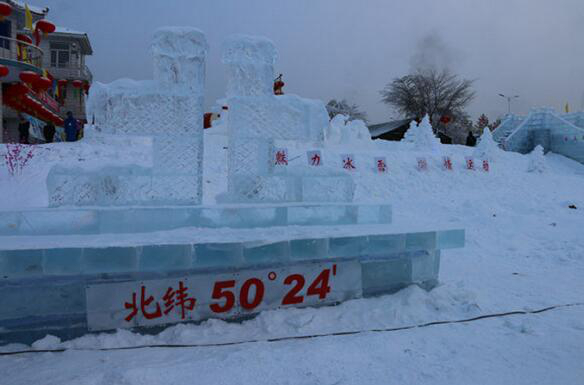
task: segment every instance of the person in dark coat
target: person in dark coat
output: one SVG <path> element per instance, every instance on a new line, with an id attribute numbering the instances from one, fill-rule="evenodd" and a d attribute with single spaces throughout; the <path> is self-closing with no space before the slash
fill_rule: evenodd
<path id="1" fill-rule="evenodd" d="M 18 127 L 19 135 L 19 142 L 22 144 L 29 144 L 29 136 L 30 122 L 21 114 L 18 115 L 19 119 L 19 123 Z"/>
<path id="2" fill-rule="evenodd" d="M 54 137 L 56 130 L 54 125 L 52 122 L 48 122 L 43 128 L 43 135 L 45 139 L 46 143 L 52 143 L 54 139 Z"/>
<path id="3" fill-rule="evenodd" d="M 77 140 L 78 134 L 79 129 L 77 120 L 73 117 L 72 111 L 68 111 L 67 114 L 67 118 L 64 122 L 64 126 L 66 137 L 66 141 L 69 142 L 73 142 Z"/>
<path id="4" fill-rule="evenodd" d="M 475 146 L 477 141 L 475 137 L 472 133 L 470 130 L 466 139 L 466 145 L 469 146 L 473 147 Z"/>

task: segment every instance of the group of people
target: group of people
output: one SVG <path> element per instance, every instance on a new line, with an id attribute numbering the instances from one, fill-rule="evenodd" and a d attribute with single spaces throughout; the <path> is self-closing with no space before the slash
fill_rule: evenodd
<path id="1" fill-rule="evenodd" d="M 67 112 L 67 117 L 64 122 L 65 140 L 68 142 L 72 142 L 77 141 L 80 130 L 79 122 L 73 116 L 72 111 Z M 19 134 L 19 142 L 22 144 L 30 144 L 30 121 L 25 118 L 23 114 L 18 114 L 19 122 L 18 128 Z M 46 143 L 53 143 L 56 131 L 56 126 L 51 122 L 47 122 L 43 128 L 43 135 Z"/>

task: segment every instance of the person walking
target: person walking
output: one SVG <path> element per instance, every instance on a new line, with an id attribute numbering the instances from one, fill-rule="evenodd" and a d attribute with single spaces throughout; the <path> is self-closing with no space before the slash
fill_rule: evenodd
<path id="1" fill-rule="evenodd" d="M 466 146 L 470 146 L 473 147 L 475 146 L 477 141 L 475 137 L 472 132 L 473 131 L 469 131 L 466 140 Z"/>
<path id="2" fill-rule="evenodd" d="M 22 144 L 29 144 L 29 135 L 30 123 L 22 114 L 18 114 L 19 122 L 18 128 L 19 134 L 19 142 Z"/>
<path id="3" fill-rule="evenodd" d="M 54 124 L 51 122 L 47 122 L 47 123 L 43 128 L 43 134 L 46 143 L 51 143 L 54 141 L 54 137 L 56 130 Z"/>
<path id="4" fill-rule="evenodd" d="M 69 142 L 73 142 L 77 140 L 78 134 L 78 124 L 77 120 L 73 117 L 72 111 L 68 111 L 67 114 L 67 118 L 64 123 L 64 127 L 66 136 L 66 141 Z"/>

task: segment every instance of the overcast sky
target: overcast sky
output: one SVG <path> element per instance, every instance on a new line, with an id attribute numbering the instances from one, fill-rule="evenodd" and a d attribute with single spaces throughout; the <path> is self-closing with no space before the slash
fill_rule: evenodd
<path id="1" fill-rule="evenodd" d="M 345 98 L 356 103 L 366 112 L 373 123 L 387 121 L 392 117 L 390 109 L 380 102 L 379 91 L 393 78 L 405 75 L 416 65 L 446 67 L 466 78 L 475 79 L 477 97 L 468 110 L 474 118 L 484 112 L 492 119 L 507 111 L 507 103 L 497 93 L 521 95 L 512 106 L 514 112 L 526 113 L 531 106 L 549 105 L 561 109 L 567 101 L 573 109 L 583 109 L 584 100 L 584 0 L 288 0 L 32 0 L 31 4 L 50 7 L 49 18 L 57 24 L 88 33 L 95 53 L 87 60 L 96 81 L 107 82 L 123 77 L 151 79 L 150 40 L 155 28 L 170 25 L 195 26 L 205 32 L 211 48 L 208 56 L 206 101 L 209 106 L 224 93 L 224 69 L 219 60 L 221 43 L 229 34 L 242 33 L 266 36 L 275 42 L 280 54 L 275 70 L 284 74 L 285 92 L 318 99 Z"/>

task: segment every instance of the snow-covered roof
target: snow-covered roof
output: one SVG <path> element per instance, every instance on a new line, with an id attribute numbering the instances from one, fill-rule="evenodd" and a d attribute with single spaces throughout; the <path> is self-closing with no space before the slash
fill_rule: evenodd
<path id="1" fill-rule="evenodd" d="M 55 33 L 73 34 L 80 35 L 88 35 L 84 32 L 78 31 L 70 29 L 66 27 L 58 26 L 56 26 Z"/>
<path id="2" fill-rule="evenodd" d="M 49 9 L 46 7 L 40 7 L 28 4 L 28 7 L 31 12 L 34 13 L 41 15 L 48 13 Z M 25 3 L 21 1 L 13 0 L 11 0 L 12 3 L 20 8 L 25 9 Z"/>
<path id="3" fill-rule="evenodd" d="M 68 38 L 72 38 L 77 40 L 81 46 L 82 50 L 82 54 L 91 55 L 93 52 L 87 33 L 60 26 L 56 26 L 55 32 L 48 36 L 58 35 L 62 36 L 63 35 L 67 36 Z M 59 36 L 55 36 L 56 39 Z M 51 39 L 51 37 L 48 38 Z"/>
<path id="4" fill-rule="evenodd" d="M 372 137 L 377 137 L 383 134 L 401 127 L 405 125 L 410 123 L 413 119 L 403 119 L 401 120 L 397 120 L 384 123 L 376 124 L 368 126 L 370 133 Z"/>

